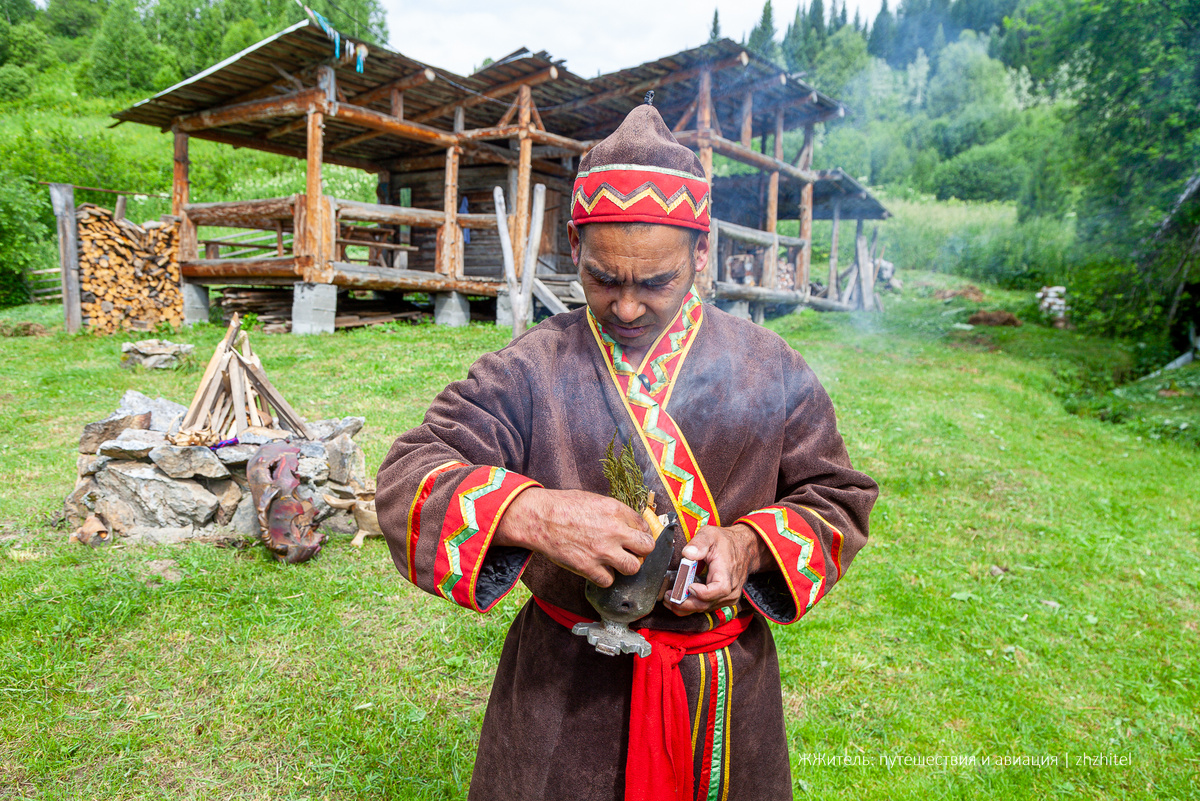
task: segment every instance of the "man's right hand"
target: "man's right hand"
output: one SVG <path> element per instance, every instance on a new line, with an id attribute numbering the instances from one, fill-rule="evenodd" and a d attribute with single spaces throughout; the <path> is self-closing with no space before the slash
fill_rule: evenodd
<path id="1" fill-rule="evenodd" d="M 548 489 L 532 487 L 519 494 L 504 513 L 496 530 L 492 544 L 522 547 L 540 553 L 554 563 L 603 587 L 611 586 L 615 571 L 628 575 L 635 574 L 641 565 L 640 558 L 650 554 L 654 547 L 654 540 L 645 521 L 629 507 L 617 500 L 585 491 Z"/>

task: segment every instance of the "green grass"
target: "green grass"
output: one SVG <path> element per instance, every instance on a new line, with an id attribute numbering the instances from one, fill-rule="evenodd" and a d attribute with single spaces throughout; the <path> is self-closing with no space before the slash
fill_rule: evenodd
<path id="1" fill-rule="evenodd" d="M 961 331 L 958 307 L 928 298 L 947 276 L 906 273 L 906 298 L 889 297 L 885 316 L 794 314 L 771 324 L 808 358 L 834 399 L 852 459 L 882 484 L 869 542 L 837 589 L 798 624 L 777 629 L 797 796 L 836 798 L 1198 798 L 1200 577 L 1200 450 L 1183 439 L 1152 439 L 1129 421 L 1119 425 L 1067 410 L 1075 370 L 1097 394 L 1101 375 L 1127 376 L 1139 368 L 1137 347 L 1029 325 L 1017 329 Z M 279 567 L 257 549 L 241 552 L 206 546 L 86 550 L 47 523 L 73 483 L 75 440 L 83 423 L 107 413 L 127 387 L 186 402 L 199 374 L 130 373 L 117 367 L 120 339 L 52 336 L 0 340 L 0 538 L 0 797 L 463 798 L 486 696 L 508 620 L 527 596 L 519 590 L 488 617 L 459 611 L 402 583 L 379 540 L 356 552 L 338 535 L 313 563 Z M 362 413 L 369 422 L 359 438 L 373 467 L 398 432 L 416 423 L 438 389 L 505 338 L 489 326 L 455 330 L 401 326 L 309 338 L 254 336 L 268 374 L 307 417 Z M 1155 415 L 1190 397 L 1159 398 L 1156 389 L 1125 401 Z M 882 765 L 884 758 L 975 757 L 975 764 Z M 211 348 L 220 332 L 207 326 L 175 338 Z M 1021 297 L 988 290 L 988 307 L 1021 308 Z M 1124 765 L 1077 765 L 1078 756 L 1103 754 L 1126 758 Z M 152 561 L 175 559 L 176 582 L 157 576 Z M 54 311 L 27 306 L 3 316 L 24 319 Z M 1000 766 L 999 758 L 1023 758 L 1059 764 Z M 830 765 L 843 754 L 873 765 Z"/>

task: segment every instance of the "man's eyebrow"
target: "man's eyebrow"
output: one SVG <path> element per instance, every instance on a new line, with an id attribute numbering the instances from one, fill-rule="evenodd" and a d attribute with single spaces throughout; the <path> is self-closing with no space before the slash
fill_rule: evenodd
<path id="1" fill-rule="evenodd" d="M 679 275 L 679 269 L 673 268 L 657 274 L 640 279 L 636 283 L 645 286 L 653 286 L 668 283 Z M 606 272 L 589 262 L 585 262 L 582 267 L 596 280 L 600 282 L 615 285 L 623 283 L 616 276 Z"/>

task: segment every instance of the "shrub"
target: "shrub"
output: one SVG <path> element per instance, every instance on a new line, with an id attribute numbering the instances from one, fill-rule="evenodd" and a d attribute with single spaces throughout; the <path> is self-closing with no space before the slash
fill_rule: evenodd
<path id="1" fill-rule="evenodd" d="M 10 175 L 0 175 L 0 307 L 20 304 L 29 300 L 24 277 L 30 269 L 53 265 L 54 255 L 51 230 L 45 219 L 49 203 L 41 188 L 26 179 Z"/>
<path id="2" fill-rule="evenodd" d="M 19 65 L 31 65 L 38 69 L 44 69 L 53 64 L 56 58 L 45 33 L 33 23 L 24 23 L 12 27 L 8 39 L 8 62 Z"/>
<path id="3" fill-rule="evenodd" d="M 961 200 L 1015 200 L 1025 183 L 1029 168 L 1025 161 L 1011 149 L 1005 138 L 987 145 L 970 149 L 939 165 L 930 177 L 928 188 L 940 199 L 957 198 Z"/>
<path id="4" fill-rule="evenodd" d="M 20 99 L 27 96 L 31 90 L 31 81 L 26 71 L 15 64 L 10 63 L 0 66 L 0 101 L 6 102 Z"/>

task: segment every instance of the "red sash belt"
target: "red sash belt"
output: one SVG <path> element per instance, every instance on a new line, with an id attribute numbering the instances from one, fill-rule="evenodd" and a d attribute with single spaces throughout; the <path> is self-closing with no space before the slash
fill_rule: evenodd
<path id="1" fill-rule="evenodd" d="M 752 616 L 735 618 L 709 631 L 701 632 L 670 632 L 643 628 L 636 630 L 652 644 L 651 656 L 634 660 L 625 792 L 626 801 L 691 801 L 693 790 L 692 748 L 686 690 L 678 665 L 684 656 L 714 651 L 729 646 L 749 625 Z M 568 628 L 578 623 L 591 621 L 534 597 L 538 606 L 556 622 Z"/>

